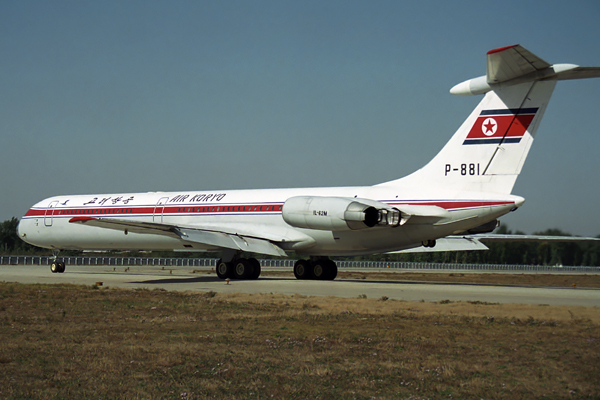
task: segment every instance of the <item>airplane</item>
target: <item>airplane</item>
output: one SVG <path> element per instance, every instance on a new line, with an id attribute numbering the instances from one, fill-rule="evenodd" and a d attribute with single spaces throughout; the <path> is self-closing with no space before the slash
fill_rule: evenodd
<path id="1" fill-rule="evenodd" d="M 349 187 L 132 193 L 55 196 L 42 200 L 29 209 L 18 225 L 18 235 L 28 243 L 53 250 L 52 272 L 64 272 L 66 266 L 58 257 L 59 250 L 165 250 L 218 251 L 222 254 L 215 269 L 220 279 L 257 279 L 261 272 L 260 262 L 245 255 L 251 253 L 285 256 L 291 251 L 302 258 L 293 265 L 296 279 L 334 280 L 337 275 L 337 267 L 331 256 L 353 256 L 397 252 L 467 250 L 488 249 L 475 235 L 492 232 L 501 216 L 518 209 L 524 202 L 524 198 L 510 194 L 531 146 L 557 81 L 600 77 L 600 67 L 582 67 L 572 64 L 550 64 L 517 44 L 488 51 L 486 75 L 459 83 L 449 91 L 455 95 L 486 95 L 437 155 L 422 168 L 405 177 L 371 186 Z"/>

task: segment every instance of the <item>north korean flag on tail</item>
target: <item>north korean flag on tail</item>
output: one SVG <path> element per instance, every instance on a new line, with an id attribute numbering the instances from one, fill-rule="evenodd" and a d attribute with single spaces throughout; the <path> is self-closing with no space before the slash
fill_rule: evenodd
<path id="1" fill-rule="evenodd" d="M 524 108 L 522 109 L 483 110 L 462 144 L 464 145 L 519 143 L 539 108 Z"/>

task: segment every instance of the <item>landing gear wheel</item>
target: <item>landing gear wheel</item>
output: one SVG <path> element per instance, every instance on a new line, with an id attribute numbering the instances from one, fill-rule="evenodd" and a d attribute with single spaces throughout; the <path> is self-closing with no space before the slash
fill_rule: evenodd
<path id="1" fill-rule="evenodd" d="M 327 259 L 321 259 L 313 262 L 312 265 L 313 279 L 322 280 L 333 280 L 337 275 L 338 269 L 337 271 L 337 266 L 333 260 Z"/>
<path id="2" fill-rule="evenodd" d="M 436 240 L 426 240 L 422 242 L 422 244 L 424 247 L 428 247 L 432 248 L 436 246 Z"/>
<path id="3" fill-rule="evenodd" d="M 64 273 L 65 269 L 65 263 L 59 260 L 58 256 L 60 251 L 59 249 L 53 249 L 52 251 L 52 255 L 53 255 L 51 264 L 50 268 L 52 273 Z"/>
<path id="4" fill-rule="evenodd" d="M 313 278 L 317 280 L 325 280 L 327 275 L 328 270 L 328 266 L 325 260 L 320 260 L 313 263 L 312 268 L 312 272 Z"/>
<path id="5" fill-rule="evenodd" d="M 224 262 L 220 259 L 217 263 L 216 269 L 217 275 L 220 279 L 225 279 L 233 277 L 233 273 L 232 272 L 233 268 L 231 263 Z"/>
<path id="6" fill-rule="evenodd" d="M 250 278 L 253 272 L 253 267 L 247 259 L 241 258 L 233 263 L 234 267 L 233 272 L 234 278 L 239 279 L 246 279 Z"/>
<path id="7" fill-rule="evenodd" d="M 327 270 L 326 274 L 324 278 L 326 280 L 333 280 L 336 278 L 338 271 L 337 266 L 335 262 L 331 260 L 327 260 Z"/>
<path id="8" fill-rule="evenodd" d="M 255 258 L 251 258 L 249 259 L 248 260 L 251 265 L 252 265 L 253 269 L 250 279 L 257 280 L 261 273 L 261 267 L 259 261 Z"/>
<path id="9" fill-rule="evenodd" d="M 313 270 L 308 260 L 299 260 L 295 263 L 294 268 L 294 274 L 296 278 L 300 280 L 311 279 Z"/>
<path id="10" fill-rule="evenodd" d="M 64 273 L 66 268 L 65 265 L 65 263 L 60 261 L 53 261 L 51 264 L 51 272 L 54 273 Z"/>

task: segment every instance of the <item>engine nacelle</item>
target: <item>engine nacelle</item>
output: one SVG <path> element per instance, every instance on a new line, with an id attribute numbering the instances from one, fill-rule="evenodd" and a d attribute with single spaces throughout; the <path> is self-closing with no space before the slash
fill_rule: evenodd
<path id="1" fill-rule="evenodd" d="M 307 196 L 290 197 L 284 204 L 282 210 L 282 216 L 286 223 L 295 227 L 322 230 L 340 231 L 365 229 L 379 225 L 396 227 L 401 224 L 401 215 L 400 211 L 385 204 L 371 200 L 354 198 Z"/>

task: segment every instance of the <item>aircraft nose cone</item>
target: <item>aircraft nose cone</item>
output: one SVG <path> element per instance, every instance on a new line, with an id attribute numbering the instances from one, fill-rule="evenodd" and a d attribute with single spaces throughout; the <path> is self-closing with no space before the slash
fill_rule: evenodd
<path id="1" fill-rule="evenodd" d="M 26 237 L 26 232 L 24 231 L 23 224 L 23 220 L 20 220 L 17 226 L 17 233 L 20 238 L 22 238 Z"/>
<path id="2" fill-rule="evenodd" d="M 21 219 L 18 224 L 17 227 L 17 233 L 20 239 L 26 242 L 27 243 L 31 244 L 31 243 L 28 237 L 27 221 Z"/>

